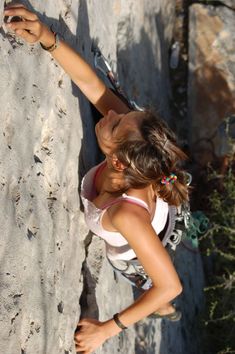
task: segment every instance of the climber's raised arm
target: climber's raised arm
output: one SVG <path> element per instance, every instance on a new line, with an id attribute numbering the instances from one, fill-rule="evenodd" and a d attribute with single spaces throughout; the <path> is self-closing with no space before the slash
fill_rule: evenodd
<path id="1" fill-rule="evenodd" d="M 18 4 L 7 8 L 4 12 L 5 16 L 16 16 L 22 18 L 22 21 L 8 23 L 6 26 L 10 29 L 14 31 L 17 35 L 25 40 L 29 43 L 34 43 L 39 42 L 46 48 L 52 48 L 51 54 L 54 58 L 70 77 L 92 104 L 104 115 L 111 109 L 115 110 L 118 113 L 126 113 L 131 110 L 125 105 L 103 82 L 87 62 L 75 51 L 61 39 L 57 48 L 54 46 L 55 42 L 55 35 L 46 25 L 41 22 L 36 14 L 30 11 L 23 6 Z"/>

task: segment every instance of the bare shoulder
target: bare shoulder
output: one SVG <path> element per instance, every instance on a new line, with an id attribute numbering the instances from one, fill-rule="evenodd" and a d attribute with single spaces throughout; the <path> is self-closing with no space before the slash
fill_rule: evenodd
<path id="1" fill-rule="evenodd" d="M 134 222 L 138 220 L 138 222 L 145 224 L 151 224 L 151 220 L 149 212 L 144 208 L 142 206 L 133 204 L 128 202 L 124 200 L 124 201 L 121 202 L 109 208 L 108 213 L 113 226 L 121 224 L 125 224 L 127 225 Z"/>
<path id="2" fill-rule="evenodd" d="M 132 247 L 136 247 L 134 245 L 136 236 L 138 235 L 138 240 L 145 243 L 147 241 L 152 238 L 156 238 L 156 233 L 151 224 L 151 220 L 149 212 L 144 208 L 138 205 L 133 204 L 123 201 L 111 207 L 108 211 L 110 221 L 115 230 L 122 234 L 132 246 Z"/>
<path id="3" fill-rule="evenodd" d="M 147 210 L 136 205 L 123 202 L 118 205 L 113 206 L 110 217 L 113 225 L 126 239 L 131 247 L 134 251 L 141 264 L 142 264 L 146 272 L 152 280 L 154 285 L 159 286 L 172 283 L 177 285 L 179 282 L 178 277 L 173 265 L 168 254 L 162 244 L 151 224 L 150 216 Z"/>

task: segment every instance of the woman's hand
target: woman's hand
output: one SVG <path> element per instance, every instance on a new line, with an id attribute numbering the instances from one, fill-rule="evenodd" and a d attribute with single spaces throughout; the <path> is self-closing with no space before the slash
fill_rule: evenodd
<path id="1" fill-rule="evenodd" d="M 6 27 L 15 32 L 17 36 L 21 37 L 29 43 L 33 44 L 39 41 L 46 46 L 51 46 L 54 42 L 54 36 L 52 32 L 41 22 L 36 14 L 28 10 L 27 8 L 20 4 L 15 5 L 11 5 L 11 7 L 7 7 L 4 12 L 5 17 L 11 16 L 13 17 L 13 21 L 9 23 L 6 23 Z M 21 19 L 21 21 L 14 22 L 14 17 L 17 17 Z"/>
<path id="2" fill-rule="evenodd" d="M 115 94 L 107 87 L 97 75 L 92 68 L 81 56 L 62 40 L 61 39 L 58 47 L 50 53 L 58 63 L 68 74 L 72 80 L 79 88 L 93 105 L 104 115 L 111 109 L 115 110 L 118 113 L 126 113 L 130 111 L 129 107 Z M 39 41 L 44 47 L 49 48 L 55 44 L 55 35 L 45 24 L 41 22 L 36 14 L 28 10 L 27 8 L 20 4 L 16 4 L 5 8 L 4 15 L 6 17 L 13 17 L 10 23 L 5 23 L 6 27 L 15 32 L 15 34 L 28 42 L 32 44 Z M 14 22 L 14 17 L 19 17 Z"/>
<path id="3" fill-rule="evenodd" d="M 86 318 L 88 319 L 83 319 L 79 321 L 78 326 L 79 328 L 75 333 L 74 337 L 76 350 L 77 352 L 81 352 L 84 354 L 90 354 L 100 346 L 101 346 L 103 342 L 107 339 L 108 339 L 107 333 L 105 329 L 104 323 L 94 319 Z"/>

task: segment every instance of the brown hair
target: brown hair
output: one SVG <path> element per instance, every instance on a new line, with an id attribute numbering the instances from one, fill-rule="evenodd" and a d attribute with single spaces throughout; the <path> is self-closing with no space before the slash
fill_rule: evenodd
<path id="1" fill-rule="evenodd" d="M 175 136 L 171 129 L 157 116 L 149 112 L 144 112 L 145 115 L 140 125 L 140 137 L 130 135 L 126 140 L 119 143 L 116 153 L 118 159 L 127 167 L 124 171 L 125 178 L 127 184 L 127 188 L 143 188 L 150 184 L 154 186 L 156 192 L 160 197 L 171 205 L 177 206 L 188 200 L 188 188 L 184 171 L 180 167 L 180 162 L 187 158 L 185 154 L 177 145 Z M 165 175 L 167 177 L 173 172 L 177 177 L 174 183 L 162 184 L 161 182 Z"/>

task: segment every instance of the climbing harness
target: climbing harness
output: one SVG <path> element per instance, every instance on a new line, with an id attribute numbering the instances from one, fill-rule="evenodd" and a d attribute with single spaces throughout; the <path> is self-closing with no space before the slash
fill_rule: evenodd
<path id="1" fill-rule="evenodd" d="M 124 279 L 132 285 L 140 289 L 146 290 L 150 288 L 152 286 L 152 282 L 151 280 L 146 273 L 143 267 L 140 263 L 138 259 L 136 258 L 129 260 L 111 260 L 107 257 L 108 260 L 113 269 L 116 274 L 120 274 Z"/>
<path id="2" fill-rule="evenodd" d="M 175 211 L 175 212 L 173 216 L 174 223 L 174 227 L 170 232 L 166 233 L 162 241 L 162 242 L 165 248 L 167 246 L 171 248 L 171 250 L 175 251 L 177 246 L 179 245 L 182 240 L 183 236 L 189 228 L 190 226 L 191 215 L 190 206 L 189 202 L 185 202 L 176 208 L 177 207 L 170 207 L 169 210 L 169 214 L 173 212 L 171 211 Z M 185 173 L 186 183 L 189 187 L 192 181 L 192 175 L 187 172 L 183 172 Z"/>
<path id="3" fill-rule="evenodd" d="M 192 212 L 190 215 L 188 222 L 188 226 L 184 235 L 183 242 L 187 249 L 193 250 L 198 248 L 198 236 L 204 234 L 208 229 L 210 225 L 209 220 L 203 212 L 198 210 L 199 211 Z M 185 241 L 190 241 L 191 243 L 192 249 L 189 244 L 185 244 Z"/>

